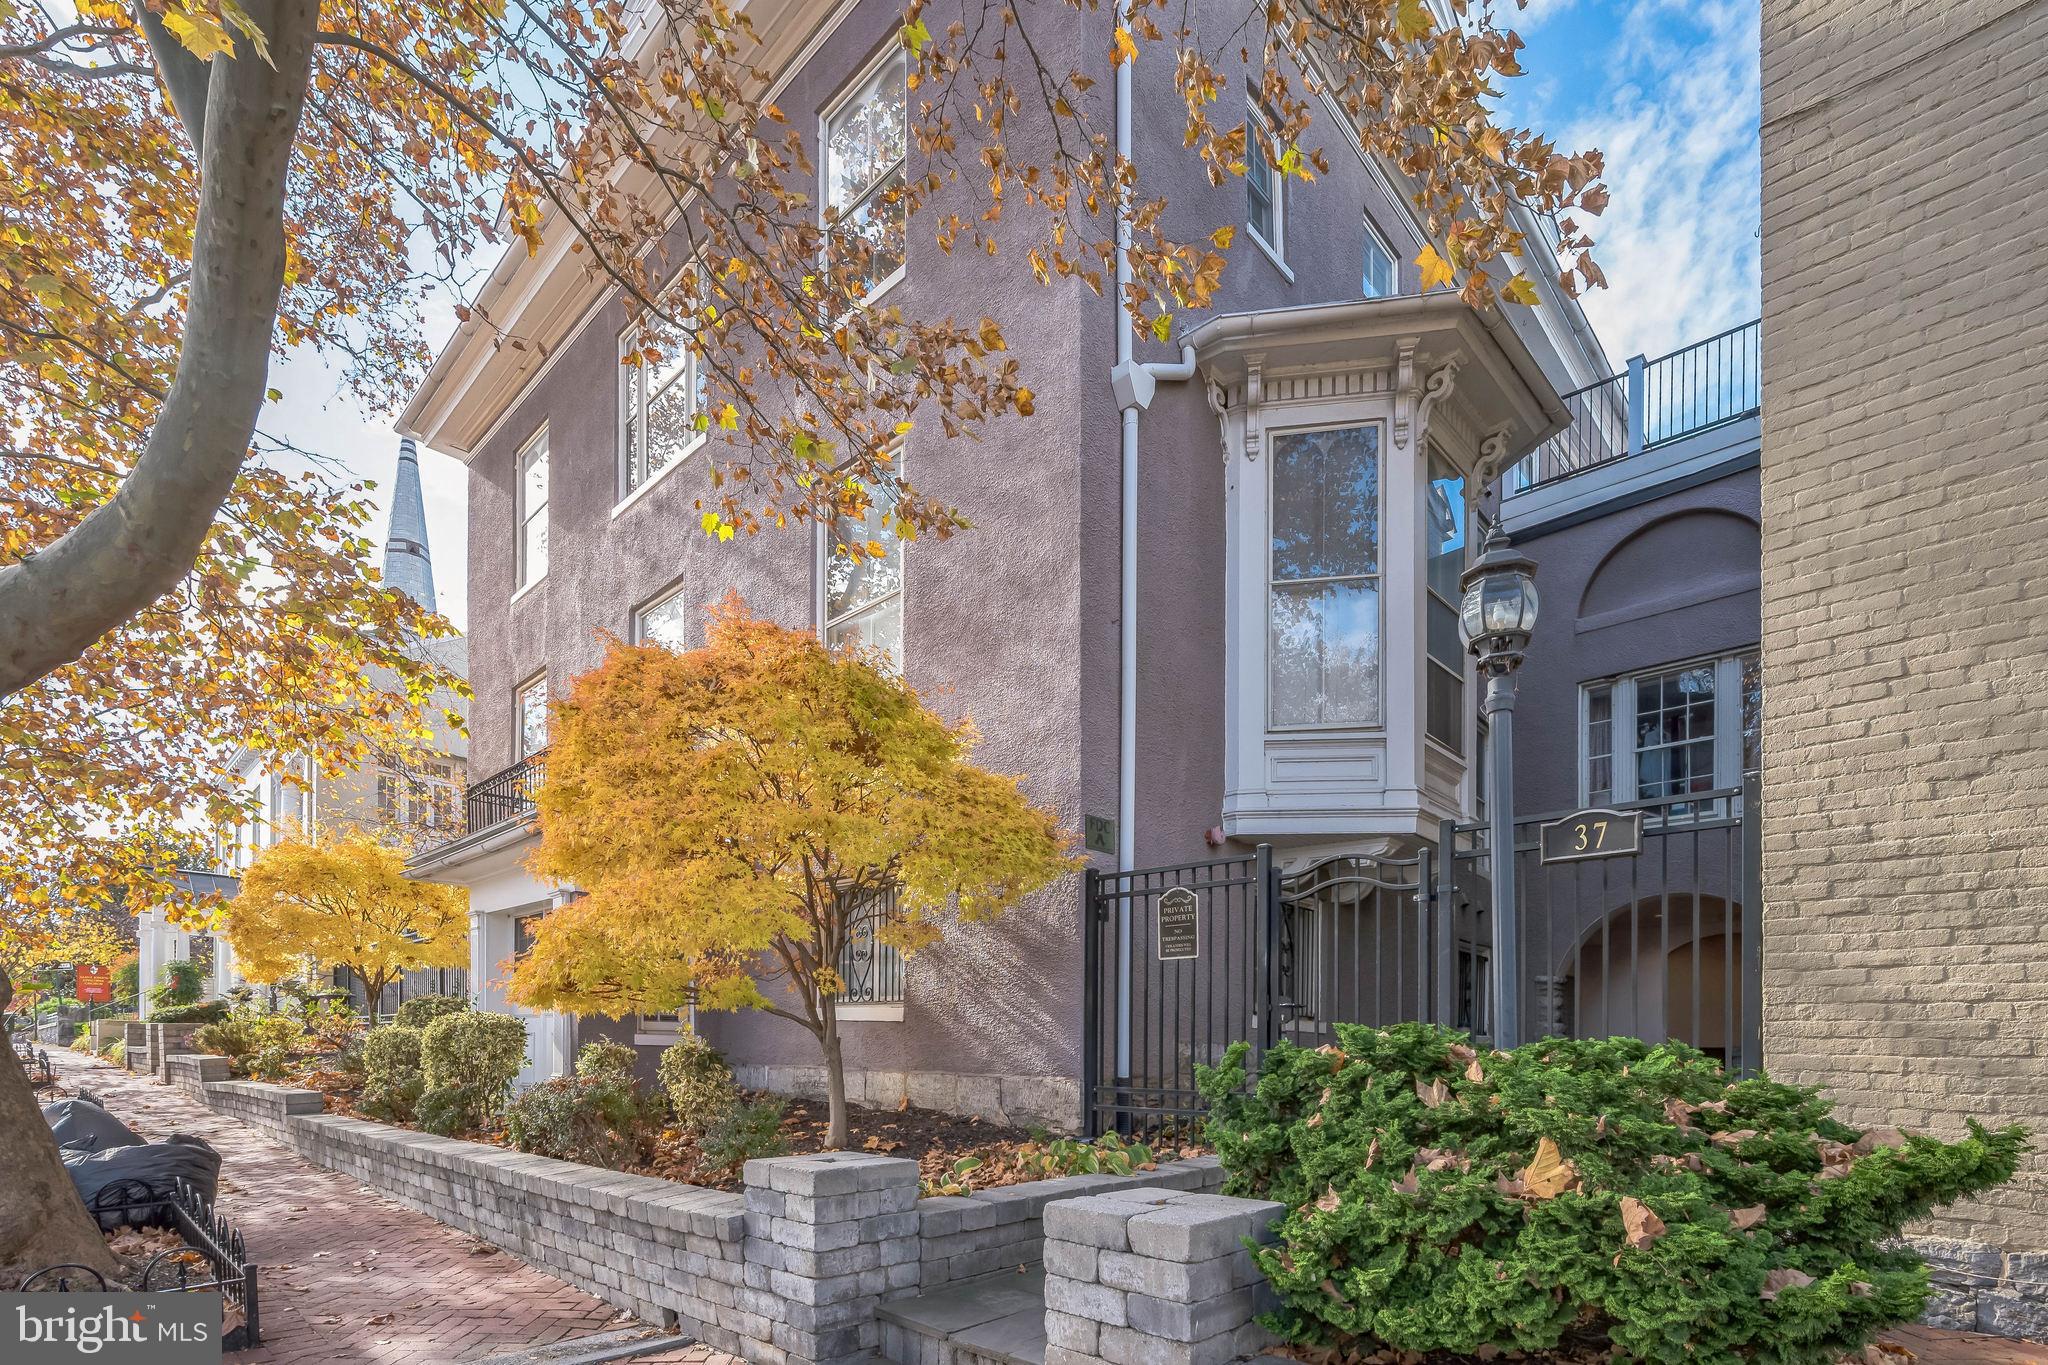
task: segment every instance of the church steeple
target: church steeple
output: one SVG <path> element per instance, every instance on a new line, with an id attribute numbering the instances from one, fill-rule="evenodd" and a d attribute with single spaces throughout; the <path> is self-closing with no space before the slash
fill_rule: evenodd
<path id="1" fill-rule="evenodd" d="M 404 592 L 429 611 L 437 611 L 436 598 L 415 441 L 406 437 L 400 444 L 392 509 L 382 568 L 385 584 Z"/>

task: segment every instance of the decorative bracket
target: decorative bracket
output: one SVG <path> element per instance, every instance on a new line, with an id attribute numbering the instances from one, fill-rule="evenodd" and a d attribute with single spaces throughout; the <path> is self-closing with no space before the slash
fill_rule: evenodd
<path id="1" fill-rule="evenodd" d="M 1409 448 L 1418 395 L 1415 377 L 1415 355 L 1420 339 L 1412 336 L 1396 339 L 1397 357 L 1394 379 L 1395 402 L 1394 409 L 1393 436 L 1396 446 L 1404 449 Z"/>
<path id="2" fill-rule="evenodd" d="M 1483 439 L 1479 447 L 1480 456 L 1475 471 L 1474 487 L 1483 488 L 1504 474 L 1508 459 L 1508 428 L 1500 428 Z"/>
<path id="3" fill-rule="evenodd" d="M 1263 433 L 1263 417 L 1261 409 L 1263 398 L 1262 372 L 1263 352 L 1246 355 L 1245 397 L 1246 401 L 1244 448 L 1246 458 L 1255 461 L 1259 458 Z"/>

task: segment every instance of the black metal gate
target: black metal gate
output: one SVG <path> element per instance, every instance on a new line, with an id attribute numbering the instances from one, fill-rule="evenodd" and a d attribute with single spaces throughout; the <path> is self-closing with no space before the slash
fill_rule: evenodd
<path id="1" fill-rule="evenodd" d="M 1272 850 L 1173 867 L 1085 875 L 1083 1091 L 1092 1131 L 1145 1128 L 1192 1118 L 1203 1110 L 1194 1071 L 1242 1039 L 1258 1054 L 1282 1037 L 1314 1046 L 1340 1021 L 1380 1025 L 1429 1019 L 1492 1038 L 1494 989 L 1491 872 L 1484 826 L 1448 824 L 1410 856 L 1338 856 L 1281 875 Z M 1754 1070 L 1759 1058 L 1760 922 L 1754 786 L 1623 805 L 1616 814 L 1640 825 L 1640 841 L 1624 856 L 1545 861 L 1542 830 L 1568 813 L 1517 820 L 1514 856 L 1521 963 L 1519 1037 L 1632 1035 L 1690 1042 L 1737 1070 Z"/>

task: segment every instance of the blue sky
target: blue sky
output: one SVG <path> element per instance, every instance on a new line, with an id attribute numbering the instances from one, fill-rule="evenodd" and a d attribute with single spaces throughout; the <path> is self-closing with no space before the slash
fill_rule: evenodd
<path id="1" fill-rule="evenodd" d="M 1532 0 L 1517 14 L 1512 0 L 1501 0 L 1500 19 L 1529 43 L 1522 60 L 1528 74 L 1509 85 L 1506 112 L 1515 123 L 1541 129 L 1567 151 L 1596 146 L 1606 153 L 1612 203 L 1593 228 L 1598 259 L 1612 287 L 1587 296 L 1584 308 L 1618 368 L 1631 354 L 1659 355 L 1759 315 L 1758 9 L 1755 0 Z M 357 477 L 375 479 L 381 515 L 397 451 L 389 416 L 364 412 L 342 393 L 336 374 L 301 356 L 276 367 L 272 381 L 286 396 L 266 413 L 263 426 L 340 462 Z M 466 470 L 455 460 L 429 452 L 421 464 L 440 606 L 460 625 L 466 618 Z M 429 321 L 436 341 L 453 329 L 444 303 Z"/>

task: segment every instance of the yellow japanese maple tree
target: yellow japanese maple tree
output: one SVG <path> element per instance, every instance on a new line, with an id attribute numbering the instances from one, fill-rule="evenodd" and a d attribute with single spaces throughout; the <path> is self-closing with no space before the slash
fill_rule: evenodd
<path id="1" fill-rule="evenodd" d="M 261 851 L 243 876 L 240 891 L 223 912 L 223 931 L 234 950 L 239 971 L 251 981 L 268 984 L 302 972 L 308 963 L 346 967 L 365 987 L 369 1014 L 379 1013 L 384 989 L 408 970 L 469 965 L 467 891 L 406 878 L 403 853 L 362 833 L 320 841 L 287 838 Z"/>
<path id="2" fill-rule="evenodd" d="M 989 773 L 968 761 L 976 737 L 969 723 L 949 724 L 872 657 L 827 650 L 814 635 L 753 618 L 731 599 L 714 612 L 706 647 L 685 653 L 619 643 L 554 706 L 539 809 L 538 873 L 577 885 L 586 894 L 550 914 L 511 977 L 511 997 L 529 1006 L 609 1014 L 674 1010 L 693 998 L 702 1009 L 753 1007 L 799 1024 L 817 1038 L 829 1076 L 829 1145 L 843 1146 L 849 1134 L 837 1006 L 845 985 L 837 969 L 856 934 L 872 926 L 879 940 L 910 954 L 940 938 L 948 922 L 990 919 L 1077 865 L 1052 816 L 1026 799 L 1015 778 Z M 897 912 L 878 927 L 861 924 L 881 893 L 895 889 Z"/>

